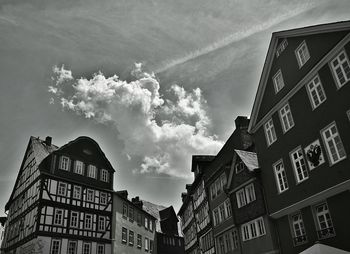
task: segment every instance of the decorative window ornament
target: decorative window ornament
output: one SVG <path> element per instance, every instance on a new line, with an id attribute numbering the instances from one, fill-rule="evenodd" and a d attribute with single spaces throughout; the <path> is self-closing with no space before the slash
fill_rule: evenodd
<path id="1" fill-rule="evenodd" d="M 317 139 L 309 145 L 304 149 L 307 160 L 310 170 L 311 170 L 324 163 L 325 162 L 324 158 L 320 144 L 320 141 Z"/>

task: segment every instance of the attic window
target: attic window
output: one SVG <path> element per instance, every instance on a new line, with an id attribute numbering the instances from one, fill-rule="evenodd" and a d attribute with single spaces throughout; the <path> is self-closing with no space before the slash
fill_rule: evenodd
<path id="1" fill-rule="evenodd" d="M 276 57 L 278 58 L 288 45 L 288 43 L 286 39 L 284 39 L 278 46 L 276 50 Z"/>
<path id="2" fill-rule="evenodd" d="M 92 155 L 92 151 L 87 149 L 84 149 L 83 152 L 84 153 L 88 155 Z"/>
<path id="3" fill-rule="evenodd" d="M 237 174 L 243 171 L 245 167 L 244 163 L 242 161 L 238 163 L 237 163 L 235 167 L 236 171 L 236 175 Z"/>

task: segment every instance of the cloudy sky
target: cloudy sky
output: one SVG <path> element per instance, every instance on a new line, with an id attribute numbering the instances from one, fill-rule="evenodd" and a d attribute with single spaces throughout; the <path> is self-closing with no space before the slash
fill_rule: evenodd
<path id="1" fill-rule="evenodd" d="M 177 211 L 181 203 L 180 196 L 185 184 L 191 182 L 190 162 L 192 154 L 215 154 L 234 129 L 234 119 L 239 115 L 249 116 L 270 38 L 272 32 L 304 26 L 350 19 L 350 1 L 344 0 L 325 1 L 235 0 L 212 1 L 206 0 L 61 0 L 0 0 L 0 165 L 0 216 L 12 189 L 30 136 L 53 136 L 53 143 L 60 146 L 79 136 L 86 135 L 96 140 L 115 168 L 115 190 L 128 189 L 130 196 L 140 195 L 142 199 L 164 205 L 174 205 Z"/>

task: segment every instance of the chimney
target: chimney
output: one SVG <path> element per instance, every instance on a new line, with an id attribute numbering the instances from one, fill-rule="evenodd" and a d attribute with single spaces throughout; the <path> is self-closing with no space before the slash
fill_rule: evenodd
<path id="1" fill-rule="evenodd" d="M 181 195 L 182 201 L 183 203 L 185 199 L 186 199 L 187 195 L 186 191 L 185 193 L 184 191 Z"/>
<path id="2" fill-rule="evenodd" d="M 45 143 L 47 146 L 51 146 L 52 142 L 52 137 L 48 136 L 45 138 Z"/>
<path id="3" fill-rule="evenodd" d="M 249 119 L 245 116 L 239 116 L 235 119 L 235 123 L 236 129 L 240 129 L 247 128 L 249 124 Z"/>
<path id="4" fill-rule="evenodd" d="M 133 204 L 141 209 L 142 209 L 143 205 L 143 203 L 139 198 L 139 196 L 135 196 L 137 197 L 132 198 L 132 200 L 131 200 Z"/>

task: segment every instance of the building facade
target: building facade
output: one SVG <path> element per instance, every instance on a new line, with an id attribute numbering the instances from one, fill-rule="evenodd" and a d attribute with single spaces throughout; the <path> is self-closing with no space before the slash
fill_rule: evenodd
<path id="1" fill-rule="evenodd" d="M 88 254 L 95 253 L 102 254 L 111 252 L 112 191 L 114 170 L 97 143 L 89 137 L 80 137 L 59 148 L 53 145 L 51 137 L 47 137 L 45 141 L 38 138 L 31 137 L 10 198 L 5 208 L 8 212 L 8 219 L 2 246 L 5 253 L 42 253 L 59 254 L 67 253 L 71 254 L 78 253 Z"/>
<path id="2" fill-rule="evenodd" d="M 181 194 L 182 200 L 182 205 L 179 210 L 178 215 L 180 218 L 180 222 L 182 234 L 184 238 L 184 243 L 185 253 L 188 254 L 195 254 L 199 253 L 199 244 L 197 236 L 197 229 L 193 208 L 193 203 L 191 195 L 191 185 L 189 184 L 187 185 L 186 186 L 186 192 Z"/>
<path id="3" fill-rule="evenodd" d="M 156 222 L 156 218 L 144 210 L 142 201 L 137 196 L 130 201 L 128 198 L 127 190 L 115 192 L 113 196 L 113 224 L 112 222 L 113 253 L 123 254 L 144 253 L 154 253 L 154 242 Z"/>
<path id="4" fill-rule="evenodd" d="M 299 253 L 313 246 L 316 242 L 350 252 L 350 244 L 347 233 L 350 223 L 347 215 L 350 214 L 350 206 L 348 201 L 350 197 L 350 162 L 349 158 L 350 146 L 350 60 L 350 22 L 346 21 L 273 33 L 252 111 L 249 130 L 254 136 L 261 172 L 261 177 L 264 184 L 269 216 L 273 218 L 278 231 L 281 253 Z"/>
<path id="5" fill-rule="evenodd" d="M 156 232 L 155 239 L 155 253 L 160 254 L 185 254 L 184 242 L 184 238 L 179 235 L 178 228 L 178 219 L 173 207 L 171 206 L 159 211 L 160 225 L 160 230 Z"/>

